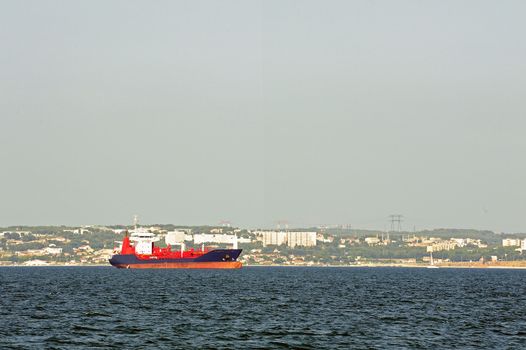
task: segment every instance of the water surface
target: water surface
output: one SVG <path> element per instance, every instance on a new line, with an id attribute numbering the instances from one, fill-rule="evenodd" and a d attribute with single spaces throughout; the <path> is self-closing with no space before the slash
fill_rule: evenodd
<path id="1" fill-rule="evenodd" d="M 306 349 L 465 348 L 517 348 L 526 348 L 526 270 L 379 268 L 304 268 L 258 267 L 235 270 L 120 270 L 109 267 L 2 267 L 0 271 L 0 348 L 27 349 L 123 348 L 206 349 L 256 349 L 283 348 Z"/>

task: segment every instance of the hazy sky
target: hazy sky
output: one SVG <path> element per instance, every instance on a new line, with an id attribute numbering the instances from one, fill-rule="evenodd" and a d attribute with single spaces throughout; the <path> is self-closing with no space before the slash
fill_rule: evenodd
<path id="1" fill-rule="evenodd" d="M 278 220 L 288 220 L 292 226 L 346 223 L 361 228 L 386 228 L 388 214 L 405 214 L 405 229 L 444 227 L 485 228 L 500 231 L 526 231 L 526 1 L 245 1 L 0 1 L 0 225 L 27 224 L 51 224 L 130 223 L 134 213 L 145 223 L 214 224 L 227 219 L 240 226 L 271 227 Z"/>

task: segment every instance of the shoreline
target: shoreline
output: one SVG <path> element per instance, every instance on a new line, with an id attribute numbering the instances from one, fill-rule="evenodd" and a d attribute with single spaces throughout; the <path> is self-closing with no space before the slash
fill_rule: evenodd
<path id="1" fill-rule="evenodd" d="M 246 264 L 242 267 L 260 268 L 271 267 L 313 268 L 422 268 L 420 269 L 430 268 L 430 265 L 424 264 L 373 264 L 349 265 L 296 265 L 276 264 L 260 265 Z M 474 263 L 438 265 L 435 265 L 436 268 L 445 269 L 521 269 L 526 269 L 526 261 L 522 261 L 518 264 L 509 263 L 505 264 L 488 264 Z M 113 267 L 109 264 L 57 264 L 51 263 L 49 264 L 28 265 L 20 264 L 0 264 L 0 267 L 20 267 L 24 268 L 31 267 Z"/>
<path id="2" fill-rule="evenodd" d="M 309 268 L 313 267 L 318 268 L 420 268 L 424 268 L 428 269 L 431 265 L 404 265 L 374 264 L 365 264 L 361 265 L 242 265 L 245 267 L 284 267 L 305 268 Z M 436 268 L 445 269 L 526 269 L 526 266 L 517 266 L 511 265 L 507 266 L 489 265 L 468 265 L 470 266 L 462 265 L 435 265 Z"/>

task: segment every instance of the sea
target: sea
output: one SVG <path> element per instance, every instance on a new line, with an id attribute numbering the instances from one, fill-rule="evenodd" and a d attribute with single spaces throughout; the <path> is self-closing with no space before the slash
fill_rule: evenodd
<path id="1" fill-rule="evenodd" d="M 1 267 L 0 272 L 0 349 L 307 349 L 526 349 L 526 270 L 499 269 L 354 268 L 308 267 L 246 267 L 239 270 L 138 270 L 107 267 Z"/>

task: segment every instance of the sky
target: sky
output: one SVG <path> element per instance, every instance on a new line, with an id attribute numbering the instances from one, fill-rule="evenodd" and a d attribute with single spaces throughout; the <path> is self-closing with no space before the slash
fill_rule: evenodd
<path id="1" fill-rule="evenodd" d="M 143 223 L 216 224 L 225 219 L 240 227 L 274 227 L 277 221 L 287 221 L 292 228 L 347 223 L 357 228 L 388 229 L 388 215 L 404 214 L 403 229 L 470 228 L 526 233 L 526 26 L 524 1 L 287 1 L 26 1 L 0 1 L 0 225 L 37 225 L 130 224 L 135 213 Z"/>

